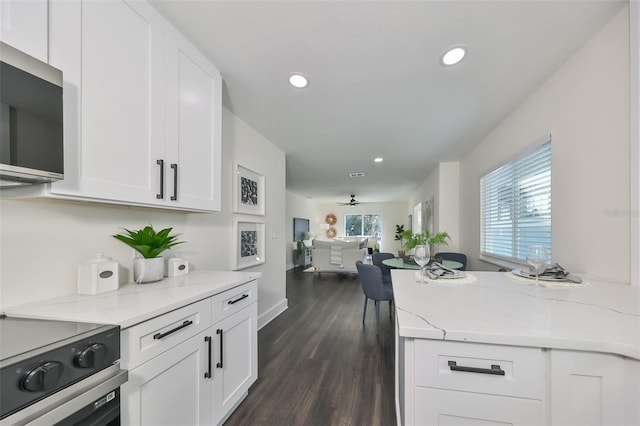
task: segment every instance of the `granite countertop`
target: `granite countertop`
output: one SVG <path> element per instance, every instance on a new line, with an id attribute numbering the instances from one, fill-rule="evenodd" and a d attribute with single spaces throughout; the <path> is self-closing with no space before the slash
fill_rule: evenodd
<path id="1" fill-rule="evenodd" d="M 7 316 L 95 323 L 120 325 L 123 329 L 194 302 L 198 301 L 259 278 L 261 273 L 255 272 L 208 271 L 193 271 L 184 276 L 167 278 L 159 282 L 146 284 L 127 284 L 116 290 L 96 295 L 74 295 L 6 308 L 4 312 Z"/>
<path id="2" fill-rule="evenodd" d="M 392 270 L 392 275 L 399 336 L 406 337 L 550 348 L 570 349 L 618 354 L 640 360 L 640 288 L 622 284 L 610 284 L 586 278 L 584 286 L 568 287 L 538 287 L 523 279 L 513 277 L 510 273 L 468 271 L 478 280 L 467 284 L 448 280 L 440 282 L 418 283 L 414 270 Z"/>

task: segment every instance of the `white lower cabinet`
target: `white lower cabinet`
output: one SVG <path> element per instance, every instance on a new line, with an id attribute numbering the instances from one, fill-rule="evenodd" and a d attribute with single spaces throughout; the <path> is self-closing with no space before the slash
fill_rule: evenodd
<path id="1" fill-rule="evenodd" d="M 129 371 L 129 381 L 121 387 L 122 396 L 122 424 L 131 425 L 165 425 L 169 426 L 180 425 L 205 425 L 212 424 L 212 413 L 208 402 L 212 400 L 212 391 L 211 380 L 203 376 L 208 367 L 208 345 L 204 338 L 211 334 L 209 330 L 189 339 L 136 368 Z"/>
<path id="2" fill-rule="evenodd" d="M 541 349 L 455 342 L 446 342 L 423 339 L 401 339 L 406 344 L 404 352 L 405 383 L 411 385 L 405 390 L 404 423 L 414 425 L 539 425 L 544 423 L 544 413 L 542 400 L 543 374 L 543 361 Z"/>
<path id="3" fill-rule="evenodd" d="M 407 338 L 397 336 L 397 392 L 400 424 L 413 425 L 567 425 L 640 425 L 640 361 L 617 355 L 579 351 Z"/>
<path id="4" fill-rule="evenodd" d="M 215 332 L 219 339 L 219 354 L 215 364 L 214 375 L 214 425 L 226 420 L 227 416 L 246 395 L 250 386 L 257 378 L 257 304 L 253 303 L 247 307 L 214 325 Z"/>
<path id="5" fill-rule="evenodd" d="M 465 425 L 469 426 L 510 425 L 527 425 L 538 426 L 544 424 L 542 402 L 538 400 L 504 397 L 492 395 L 427 388 L 417 388 L 415 392 L 416 403 L 415 410 L 415 425 Z"/>
<path id="6" fill-rule="evenodd" d="M 136 325 L 122 331 L 122 365 L 129 370 L 129 380 L 122 388 L 122 425 L 216 425 L 224 422 L 246 395 L 250 387 L 257 378 L 257 282 L 253 281 L 242 285 Z M 230 307 L 225 312 L 221 309 L 222 303 Z M 213 317 L 217 322 L 212 325 Z"/>
<path id="7" fill-rule="evenodd" d="M 611 425 L 638 424 L 638 362 L 617 355 L 574 351 L 555 350 L 551 352 L 551 421 L 553 425 Z"/>

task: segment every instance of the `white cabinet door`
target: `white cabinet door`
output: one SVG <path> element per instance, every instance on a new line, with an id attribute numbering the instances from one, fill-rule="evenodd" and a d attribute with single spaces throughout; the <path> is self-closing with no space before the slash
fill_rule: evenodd
<path id="1" fill-rule="evenodd" d="M 218 348 L 215 352 L 214 385 L 214 402 L 213 406 L 214 418 L 214 424 L 220 423 L 243 398 L 257 378 L 257 304 L 253 303 L 249 306 L 221 321 L 212 327 L 218 340 Z"/>
<path id="2" fill-rule="evenodd" d="M 188 208 L 219 211 L 221 207 L 220 189 L 221 185 L 221 79 L 220 72 L 191 45 L 178 34 L 170 30 L 167 33 L 166 60 L 166 86 L 167 90 L 166 111 L 166 131 L 167 183 L 167 202 L 171 205 L 177 205 Z"/>
<path id="3" fill-rule="evenodd" d="M 625 369 L 625 358 L 614 355 L 584 352 L 555 350 L 551 350 L 551 420 L 554 425 L 618 425 L 628 424 L 625 420 L 625 377 L 627 373 Z M 637 406 L 637 401 L 633 404 Z"/>
<path id="4" fill-rule="evenodd" d="M 29 1 L 21 0 L 2 0 L 0 3 L 0 40 L 44 62 L 48 62 L 48 4 L 47 0 L 33 0 Z"/>
<path id="5" fill-rule="evenodd" d="M 199 334 L 130 371 L 128 382 L 122 386 L 122 425 L 152 425 L 156 426 L 193 425 L 210 425 L 212 418 L 211 405 L 212 380 L 204 376 L 208 371 L 209 347 L 205 337 L 212 335 L 209 330 Z"/>
<path id="6" fill-rule="evenodd" d="M 52 193 L 101 199 L 153 204 L 160 189 L 160 170 L 155 160 L 162 158 L 164 145 L 162 79 L 164 43 L 163 22 L 158 14 L 145 2 L 130 2 L 119 0 L 95 1 L 53 2 L 51 36 L 52 64 L 62 69 L 64 74 L 65 118 L 65 180 L 52 185 Z"/>

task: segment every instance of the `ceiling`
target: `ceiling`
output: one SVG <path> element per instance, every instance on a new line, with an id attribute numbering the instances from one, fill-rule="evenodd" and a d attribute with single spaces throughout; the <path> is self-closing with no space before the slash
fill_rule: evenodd
<path id="1" fill-rule="evenodd" d="M 348 202 L 352 193 L 362 202 L 406 201 L 439 162 L 460 160 L 496 125 L 608 21 L 627 2 L 611 1 L 526 0 L 476 1 L 199 1 L 152 0 L 152 5 L 217 65 L 223 76 L 223 104 L 287 154 L 287 190 L 323 202 Z M 450 46 L 465 45 L 469 53 L 461 63 L 450 67 L 440 65 L 440 57 Z M 288 76 L 297 71 L 309 78 L 309 87 L 297 90 L 288 84 Z M 363 172 L 365 177 L 349 178 L 350 172 Z M 383 163 L 373 163 L 376 156 L 384 157 Z"/>

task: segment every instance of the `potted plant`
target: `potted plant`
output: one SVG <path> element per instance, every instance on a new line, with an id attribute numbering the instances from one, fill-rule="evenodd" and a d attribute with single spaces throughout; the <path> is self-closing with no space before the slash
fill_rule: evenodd
<path id="1" fill-rule="evenodd" d="M 400 241 L 400 248 L 398 251 L 398 257 L 402 258 L 405 255 L 404 248 L 403 240 L 405 239 L 406 232 L 403 224 L 399 224 L 401 225 L 396 224 L 395 239 L 396 241 Z M 410 230 L 409 233 L 410 235 Z"/>
<path id="2" fill-rule="evenodd" d="M 448 240 L 452 239 L 446 231 L 436 233 L 432 236 L 429 230 L 425 230 L 423 233 L 413 234 L 409 231 L 405 231 L 403 238 L 406 240 L 404 245 L 405 251 L 410 251 L 418 245 L 429 245 L 431 256 L 433 257 L 434 252 L 433 251 L 435 245 L 448 245 Z"/>
<path id="3" fill-rule="evenodd" d="M 126 233 L 113 235 L 113 237 L 128 245 L 134 249 L 140 257 L 135 258 L 133 266 L 134 280 L 137 283 L 145 283 L 159 281 L 163 279 L 164 273 L 164 259 L 160 254 L 176 245 L 184 243 L 183 241 L 177 241 L 177 235 L 169 235 L 173 228 L 166 228 L 156 232 L 151 224 L 140 230 L 130 230 L 123 228 Z"/>

